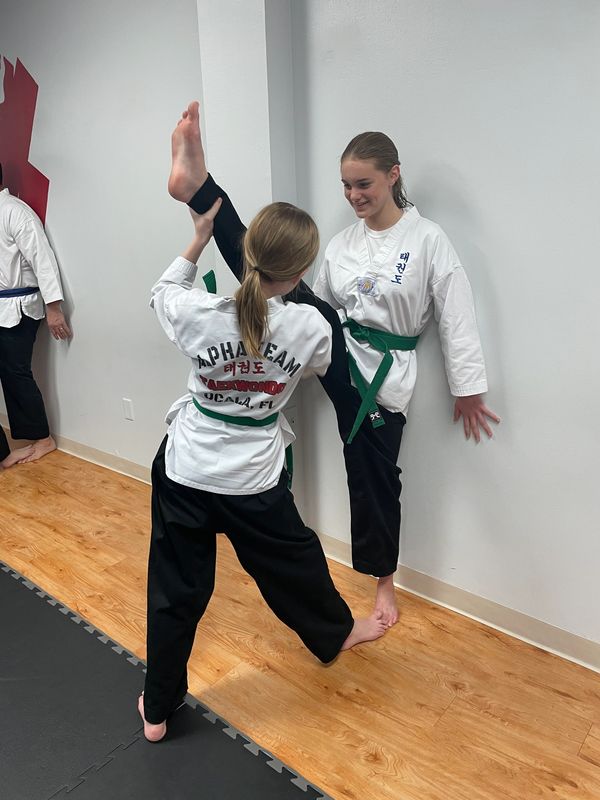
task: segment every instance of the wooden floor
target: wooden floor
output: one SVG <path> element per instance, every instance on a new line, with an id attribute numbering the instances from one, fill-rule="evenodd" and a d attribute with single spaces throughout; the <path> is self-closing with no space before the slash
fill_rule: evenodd
<path id="1" fill-rule="evenodd" d="M 343 655 L 330 667 L 321 667 L 266 607 L 248 576 L 242 571 L 226 539 L 221 536 L 217 589 L 199 629 L 190 669 L 190 690 L 203 702 L 334 798 L 360 800 L 525 800 L 543 798 L 600 799 L 600 676 L 409 594 L 400 593 L 402 620 L 382 639 Z M 56 451 L 36 464 L 20 466 L 0 474 L 0 557 L 139 656 L 144 657 L 145 570 L 148 542 L 149 486 Z M 372 580 L 332 562 L 333 579 L 357 615 L 370 611 Z"/>

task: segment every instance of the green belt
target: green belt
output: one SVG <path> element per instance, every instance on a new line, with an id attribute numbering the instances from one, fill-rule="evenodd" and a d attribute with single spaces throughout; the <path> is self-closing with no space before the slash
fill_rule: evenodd
<path id="1" fill-rule="evenodd" d="M 205 284 L 206 289 L 207 293 L 216 294 L 216 278 L 215 273 L 212 269 L 202 277 Z"/>
<path id="2" fill-rule="evenodd" d="M 200 405 L 196 398 L 193 396 L 193 403 L 198 410 L 205 415 L 211 418 L 237 425 L 252 427 L 264 427 L 276 421 L 279 415 L 278 411 L 262 419 L 229 415 L 210 410 Z M 293 473 L 293 454 L 292 447 L 290 444 L 285 451 L 286 470 L 288 474 L 288 489 L 291 489 Z"/>
<path id="3" fill-rule="evenodd" d="M 212 418 L 236 425 L 252 427 L 263 427 L 271 424 L 277 420 L 279 412 L 276 412 L 264 418 L 260 419 L 249 417 L 236 416 L 225 414 L 208 409 L 200 405 L 196 398 L 192 397 L 194 404 L 199 411 L 205 415 Z"/>
<path id="4" fill-rule="evenodd" d="M 352 319 L 348 319 L 341 325 L 349 330 L 351 336 L 357 341 L 366 343 L 384 355 L 370 385 L 363 377 L 353 356 L 348 352 L 349 367 L 352 378 L 361 397 L 362 401 L 358 411 L 350 434 L 347 440 L 347 444 L 351 443 L 365 417 L 369 414 L 373 428 L 383 426 L 385 422 L 377 405 L 375 399 L 393 363 L 393 359 L 390 350 L 397 350 L 410 351 L 415 349 L 419 336 L 403 336 L 361 325 Z"/>

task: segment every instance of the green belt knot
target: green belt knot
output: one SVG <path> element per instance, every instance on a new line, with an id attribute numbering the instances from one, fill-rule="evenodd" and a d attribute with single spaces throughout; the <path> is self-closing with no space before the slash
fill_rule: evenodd
<path id="1" fill-rule="evenodd" d="M 363 377 L 353 356 L 348 352 L 349 369 L 353 380 L 362 400 L 354 422 L 352 430 L 347 440 L 349 445 L 358 431 L 364 419 L 368 414 L 374 428 L 382 426 L 385 422 L 378 407 L 375 399 L 393 363 L 393 357 L 390 350 L 397 350 L 410 351 L 415 349 L 419 336 L 403 336 L 362 325 L 352 319 L 348 319 L 341 325 L 349 330 L 350 334 L 356 341 L 365 342 L 383 355 L 381 362 L 370 384 Z"/>

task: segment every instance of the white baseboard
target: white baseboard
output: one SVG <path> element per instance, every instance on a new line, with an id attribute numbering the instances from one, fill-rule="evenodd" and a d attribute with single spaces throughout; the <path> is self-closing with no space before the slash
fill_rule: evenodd
<path id="1" fill-rule="evenodd" d="M 52 433 L 59 450 L 78 457 L 90 462 L 107 468 L 119 473 L 147 483 L 151 483 L 151 472 L 149 468 L 114 455 L 74 441 L 62 436 Z M 8 431 L 8 420 L 6 414 L 0 413 L 0 424 Z"/>
<path id="2" fill-rule="evenodd" d="M 600 673 L 600 643 L 579 636 L 454 586 L 400 564 L 393 580 L 397 587 L 477 621 L 592 670 Z M 349 544 L 323 534 L 319 534 L 326 556 L 343 564 L 351 566 L 351 549 Z"/>
<path id="3" fill-rule="evenodd" d="M 65 452 L 104 467 L 149 484 L 151 483 L 151 472 L 150 468 L 146 467 L 119 457 L 76 442 L 61 436 L 54 436 L 58 449 Z"/>
<path id="4" fill-rule="evenodd" d="M 557 655 L 600 673 L 600 643 L 589 640 L 449 584 L 400 564 L 393 581 L 397 587 Z M 55 436 L 58 448 L 65 452 L 146 483 L 150 483 L 150 469 L 141 465 L 60 436 Z M 327 557 L 351 567 L 351 545 L 324 534 L 318 534 Z M 0 424 L 7 428 L 7 419 L 5 414 L 0 413 Z"/>

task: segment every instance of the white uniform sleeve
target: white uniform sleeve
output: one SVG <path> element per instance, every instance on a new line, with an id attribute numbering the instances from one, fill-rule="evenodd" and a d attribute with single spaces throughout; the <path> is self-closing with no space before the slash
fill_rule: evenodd
<path id="1" fill-rule="evenodd" d="M 197 265 L 181 257 L 177 257 L 154 285 L 151 290 L 150 307 L 154 309 L 161 325 L 170 340 L 175 344 L 180 347 L 175 325 L 177 318 L 177 307 L 182 299 L 186 299 L 188 292 L 192 289 L 197 270 Z"/>
<path id="2" fill-rule="evenodd" d="M 467 277 L 451 244 L 442 231 L 434 247 L 432 263 L 432 288 L 435 317 L 438 324 L 447 377 L 451 393 L 455 396 L 466 396 L 487 392 L 487 383 L 484 359 L 477 326 L 472 291 Z"/>
<path id="3" fill-rule="evenodd" d="M 62 289 L 59 270 L 55 255 L 51 247 L 41 223 L 37 217 L 32 212 L 24 214 L 14 235 L 15 244 L 34 272 L 42 297 L 45 303 L 64 300 Z"/>
<path id="4" fill-rule="evenodd" d="M 316 342 L 310 361 L 307 365 L 303 374 L 303 378 L 313 374 L 321 376 L 325 374 L 331 362 L 332 340 L 332 330 L 330 325 L 317 310 L 311 308 L 310 310 L 314 317 L 314 323 L 317 327 L 317 332 L 315 336 Z"/>
<path id="5" fill-rule="evenodd" d="M 335 297 L 331 289 L 329 278 L 329 274 L 331 267 L 331 263 L 328 257 L 328 252 L 326 251 L 325 256 L 318 273 L 315 279 L 312 287 L 314 292 L 317 296 L 325 301 L 335 309 L 339 309 L 343 306 Z"/>

